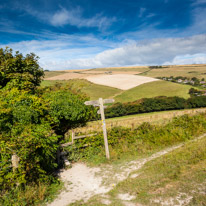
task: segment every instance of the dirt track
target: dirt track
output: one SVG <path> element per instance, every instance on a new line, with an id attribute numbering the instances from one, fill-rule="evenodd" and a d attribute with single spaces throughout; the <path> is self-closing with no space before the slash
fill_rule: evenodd
<path id="1" fill-rule="evenodd" d="M 184 145 L 182 142 L 181 144 L 168 148 L 156 153 L 149 157 L 138 160 L 130 161 L 123 165 L 119 165 L 118 172 L 113 172 L 115 171 L 113 167 L 109 165 L 105 165 L 104 167 L 98 168 L 90 168 L 86 166 L 86 165 L 82 163 L 78 163 L 74 164 L 72 168 L 67 170 L 63 170 L 60 174 L 61 179 L 65 184 L 66 190 L 61 192 L 57 199 L 47 206 L 66 206 L 76 201 L 81 200 L 86 201 L 94 195 L 101 194 L 102 199 L 102 203 L 106 202 L 110 205 L 109 200 L 106 199 L 105 194 L 111 190 L 115 185 L 124 180 L 128 178 L 131 172 L 136 171 L 143 167 L 145 163 L 152 160 L 164 155 L 177 149 Z M 123 201 L 127 201 L 125 205 L 133 205 L 133 203 L 128 201 L 133 198 L 128 195 L 130 194 L 119 194 L 118 198 Z M 191 141 L 195 141 L 204 138 L 206 134 L 205 134 Z M 180 201 L 180 205 L 184 205 L 184 201 Z M 139 177 L 137 176 L 131 177 L 134 178 Z M 104 185 L 102 184 L 104 181 Z"/>

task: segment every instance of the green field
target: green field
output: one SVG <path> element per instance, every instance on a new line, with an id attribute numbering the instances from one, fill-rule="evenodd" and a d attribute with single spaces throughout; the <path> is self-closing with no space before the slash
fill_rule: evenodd
<path id="1" fill-rule="evenodd" d="M 60 75 L 66 73 L 65 71 L 45 71 L 44 74 L 45 74 L 44 78 L 48 78 Z"/>
<path id="2" fill-rule="evenodd" d="M 91 100 L 97 99 L 101 97 L 104 98 L 115 98 L 116 103 L 117 102 L 129 102 L 137 100 L 143 98 L 149 98 L 159 96 L 177 96 L 185 98 L 189 98 L 188 90 L 193 86 L 179 84 L 165 81 L 159 81 L 147 83 L 131 89 L 126 91 L 123 91 L 119 89 L 111 87 L 95 84 L 83 79 L 74 79 L 72 80 L 66 80 L 68 81 L 60 80 L 44 80 L 41 85 L 42 87 L 55 85 L 56 83 L 60 83 L 64 85 L 69 84 L 72 88 L 80 90 L 88 95 Z"/>
<path id="3" fill-rule="evenodd" d="M 115 97 L 116 102 L 130 102 L 143 98 L 149 98 L 159 96 L 177 96 L 185 98 L 189 98 L 189 93 L 188 95 L 189 89 L 193 86 L 183 85 L 179 84 L 165 81 L 157 81 L 153 82 L 147 83 L 123 92 Z"/>
<path id="4" fill-rule="evenodd" d="M 53 86 L 58 83 L 63 84 L 61 85 L 66 85 L 67 83 L 67 81 L 63 80 L 43 80 L 41 83 L 41 87 L 52 86 Z"/>
<path id="5" fill-rule="evenodd" d="M 71 88 L 79 90 L 82 92 L 83 92 L 88 95 L 91 100 L 94 100 L 100 98 L 100 97 L 105 98 L 112 98 L 113 96 L 122 92 L 122 90 L 116 88 L 100 85 L 92 83 L 86 80 L 80 79 L 74 79 L 72 80 L 66 80 L 68 81 L 62 80 L 44 80 L 41 85 L 43 87 L 48 86 L 52 86 L 56 84 L 56 83 L 60 83 L 66 85 L 70 85 Z"/>
<path id="6" fill-rule="evenodd" d="M 149 71 L 142 74 L 142 75 L 150 77 L 160 77 L 181 76 L 188 77 L 190 78 L 195 77 L 199 79 L 205 78 L 206 80 L 206 65 L 192 65 L 190 66 L 171 66 L 167 68 L 153 69 Z"/>
<path id="7" fill-rule="evenodd" d="M 100 85 L 88 82 L 88 81 L 80 79 L 75 79 L 66 81 L 62 80 L 54 80 L 52 81 L 46 80 L 42 82 L 41 86 L 51 86 L 57 83 L 68 84 L 66 83 L 72 84 L 74 88 L 79 89 L 84 92 L 89 96 L 91 100 L 96 99 L 100 97 L 105 98 L 115 98 L 116 102 L 129 102 L 137 100 L 143 98 L 147 98 L 159 96 L 177 96 L 185 98 L 189 98 L 188 92 L 191 86 L 187 85 L 183 85 L 170 82 L 162 81 L 147 83 L 131 89 L 126 91 L 125 91 L 107 86 Z M 152 77 L 175 76 L 196 77 L 200 79 L 202 78 L 206 78 L 206 65 L 187 65 L 183 66 L 171 66 L 158 69 L 150 69 L 146 67 L 126 68 L 128 67 L 108 68 L 101 68 L 86 70 L 84 71 L 116 71 L 129 72 L 133 71 L 138 72 L 143 72 L 139 75 L 142 75 Z M 52 71 L 48 72 L 45 72 L 45 78 L 57 76 L 66 73 L 63 71 Z"/>

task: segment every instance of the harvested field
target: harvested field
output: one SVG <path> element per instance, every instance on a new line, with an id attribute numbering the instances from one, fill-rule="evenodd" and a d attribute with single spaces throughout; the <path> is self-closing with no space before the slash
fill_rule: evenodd
<path id="1" fill-rule="evenodd" d="M 156 81 L 158 81 L 158 79 L 156 79 L 148 77 L 134 75 L 126 74 L 118 74 L 114 75 L 104 75 L 94 76 L 90 76 L 86 78 L 87 80 L 92 82 L 96 84 L 104 85 L 120 89 L 125 90 L 127 90 L 145 83 Z"/>
<path id="2" fill-rule="evenodd" d="M 90 75 L 86 74 L 72 72 L 68 72 L 60 75 L 47 78 L 44 79 L 47 80 L 63 80 L 78 79 L 84 79 Z"/>
<path id="3" fill-rule="evenodd" d="M 80 72 L 83 74 L 96 74 L 97 75 L 110 74 L 110 73 L 107 72 L 111 72 L 111 74 L 137 74 L 141 74 L 141 72 L 137 71 L 108 71 L 110 70 L 106 71 L 102 71 L 94 70 L 88 70 L 90 71 Z"/>

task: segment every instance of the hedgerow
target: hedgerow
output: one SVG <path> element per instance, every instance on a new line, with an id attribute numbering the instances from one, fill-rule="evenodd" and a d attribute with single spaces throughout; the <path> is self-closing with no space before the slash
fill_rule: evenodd
<path id="1" fill-rule="evenodd" d="M 179 109 L 198 108 L 202 107 L 206 107 L 206 96 L 200 96 L 196 97 L 192 97 L 188 99 L 186 99 L 178 97 L 165 97 L 145 98 L 137 101 L 125 103 L 116 103 L 112 105 L 107 107 L 105 110 L 105 116 L 108 118 L 123 116 L 129 115 L 132 114 L 145 113 L 157 111 L 175 110 Z"/>

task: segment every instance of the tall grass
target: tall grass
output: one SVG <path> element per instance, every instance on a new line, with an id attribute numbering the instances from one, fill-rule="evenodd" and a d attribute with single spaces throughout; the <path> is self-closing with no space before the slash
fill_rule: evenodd
<path id="1" fill-rule="evenodd" d="M 53 200 L 56 195 L 57 195 L 61 188 L 63 188 L 63 183 L 57 181 L 54 183 L 50 184 L 40 183 L 36 184 L 32 183 L 30 185 L 20 186 L 13 188 L 5 193 L 6 192 L 1 191 L 0 196 L 0 205 L 5 206 L 27 206 L 38 205 L 42 205 Z"/>
<path id="2" fill-rule="evenodd" d="M 180 117 L 176 117 L 166 124 L 153 125 L 147 122 L 142 123 L 141 125 L 133 129 L 124 127 L 115 127 L 108 131 L 108 139 L 109 147 L 111 155 L 111 161 L 117 160 L 121 158 L 126 155 L 131 156 L 135 155 L 138 157 L 161 149 L 165 147 L 189 140 L 205 132 L 206 132 L 206 114 L 205 113 L 192 116 L 184 115 Z M 69 152 L 68 158 L 72 161 L 76 161 L 80 159 L 96 164 L 101 163 L 106 161 L 104 153 L 104 145 L 102 132 L 96 132 L 99 133 L 95 136 L 82 139 L 76 140 L 73 146 L 68 148 Z M 89 145 L 88 147 L 84 147 L 85 143 Z"/>

